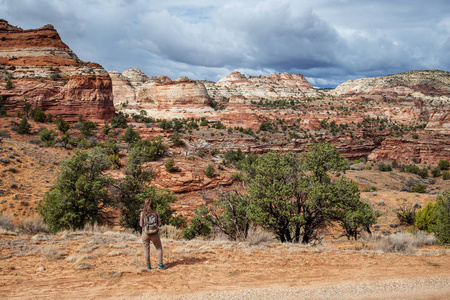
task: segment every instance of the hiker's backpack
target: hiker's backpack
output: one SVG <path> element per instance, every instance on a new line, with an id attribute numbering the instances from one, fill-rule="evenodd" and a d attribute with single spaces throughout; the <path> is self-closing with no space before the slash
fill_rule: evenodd
<path id="1" fill-rule="evenodd" d="M 144 216 L 144 221 L 143 223 L 144 227 L 144 231 L 148 234 L 153 234 L 159 231 L 158 221 L 158 217 L 156 212 L 152 212 Z"/>

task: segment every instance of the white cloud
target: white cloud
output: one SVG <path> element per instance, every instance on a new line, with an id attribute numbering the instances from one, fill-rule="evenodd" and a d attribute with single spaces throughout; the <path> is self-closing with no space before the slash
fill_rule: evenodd
<path id="1" fill-rule="evenodd" d="M 445 0 L 437 0 L 429 2 L 413 0 L 407 2 L 382 0 L 378 1 L 318 0 L 314 1 L 274 0 L 260 1 L 254 0 L 242 1 L 232 0 L 222 3 L 207 0 L 191 1 L 184 0 L 162 1 L 130 0 L 84 0 L 76 1 L 54 0 L 0 0 L 0 18 L 6 19 L 12 24 L 26 29 L 40 27 L 49 23 L 53 24 L 64 41 L 84 60 L 100 62 L 106 69 L 121 71 L 132 67 L 141 69 L 150 76 L 163 74 L 172 77 L 187 76 L 197 79 L 207 79 L 216 80 L 234 70 L 244 70 L 248 76 L 278 72 L 302 73 L 319 85 L 334 85 L 346 80 L 366 76 L 375 76 L 417 69 L 437 69 L 450 70 L 448 51 L 450 47 L 450 7 Z"/>

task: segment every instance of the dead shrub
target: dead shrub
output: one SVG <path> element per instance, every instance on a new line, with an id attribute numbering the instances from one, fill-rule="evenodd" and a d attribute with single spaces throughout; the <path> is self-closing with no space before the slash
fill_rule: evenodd
<path id="1" fill-rule="evenodd" d="M 33 235 L 40 233 L 48 233 L 50 232 L 42 217 L 39 215 L 35 215 L 35 216 L 24 218 L 19 224 L 19 231 L 26 234 Z"/>
<path id="2" fill-rule="evenodd" d="M 246 241 L 250 244 L 248 245 L 254 246 L 259 245 L 263 243 L 270 243 L 274 241 L 275 237 L 273 233 L 266 231 L 261 228 L 251 228 L 248 233 Z"/>
<path id="3" fill-rule="evenodd" d="M 93 265 L 91 265 L 86 262 L 84 257 L 82 257 L 76 261 L 73 265 L 73 268 L 77 270 L 84 270 L 93 268 Z"/>
<path id="4" fill-rule="evenodd" d="M 83 255 L 72 254 L 68 256 L 65 259 L 65 261 L 74 263 L 75 262 L 81 258 L 84 258 L 84 255 Z"/>
<path id="5" fill-rule="evenodd" d="M 162 238 L 174 240 L 182 240 L 183 238 L 183 231 L 180 229 L 172 225 L 164 225 L 160 227 L 160 235 Z"/>
<path id="6" fill-rule="evenodd" d="M 402 233 L 398 234 L 392 235 L 385 237 L 376 244 L 375 249 L 380 250 L 386 253 L 394 253 L 411 254 L 415 252 L 416 248 L 414 238 L 411 234 L 405 234 Z"/>
<path id="7" fill-rule="evenodd" d="M 81 245 L 77 247 L 76 251 L 79 252 L 85 253 L 89 253 L 98 248 L 100 247 L 96 245 Z"/>
<path id="8" fill-rule="evenodd" d="M 57 260 L 64 259 L 67 255 L 67 253 L 61 252 L 59 252 L 59 248 L 52 246 L 45 246 L 40 249 L 41 255 L 45 257 L 46 259 L 51 260 Z"/>
<path id="9" fill-rule="evenodd" d="M 13 217 L 12 215 L 8 215 L 0 214 L 0 227 L 3 228 L 8 231 L 15 231 L 15 224 L 14 226 L 12 219 L 13 221 Z"/>
<path id="10" fill-rule="evenodd" d="M 414 236 L 414 242 L 415 246 L 419 248 L 428 245 L 434 245 L 436 244 L 436 240 L 434 236 L 435 235 L 428 234 L 427 232 L 419 231 Z"/>
<path id="11" fill-rule="evenodd" d="M 88 223 L 84 226 L 83 231 L 93 233 L 104 233 L 111 230 L 111 228 L 107 226 L 96 224 L 98 223 L 94 223 L 93 225 Z"/>

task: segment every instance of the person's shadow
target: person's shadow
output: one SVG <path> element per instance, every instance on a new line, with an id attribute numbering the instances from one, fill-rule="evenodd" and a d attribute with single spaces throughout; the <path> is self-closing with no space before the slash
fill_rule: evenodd
<path id="1" fill-rule="evenodd" d="M 193 257 L 191 258 L 186 258 L 178 259 L 174 261 L 167 263 L 166 264 L 167 267 L 172 268 L 179 265 L 191 265 L 198 264 L 207 260 L 209 259 L 205 258 L 197 258 Z"/>

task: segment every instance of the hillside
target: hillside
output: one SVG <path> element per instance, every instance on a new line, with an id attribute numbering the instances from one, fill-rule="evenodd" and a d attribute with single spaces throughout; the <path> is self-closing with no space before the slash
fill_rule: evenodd
<path id="1" fill-rule="evenodd" d="M 444 299 L 450 292 L 449 249 L 437 245 L 434 236 L 417 232 L 411 222 L 402 218 L 402 214 L 412 214 L 450 189 L 450 181 L 434 171 L 440 161 L 450 159 L 450 75 L 443 71 L 415 71 L 374 78 L 365 78 L 347 82 L 330 91 L 312 87 L 303 75 L 287 73 L 250 77 L 236 71 L 215 82 L 192 80 L 183 76 L 173 80 L 165 76 L 149 77 L 137 69 L 107 72 L 98 64 L 81 61 L 61 39 L 52 25 L 25 31 L 0 20 L 0 166 L 0 275 L 0 298 L 73 298 L 74 289 L 85 298 L 157 297 L 162 293 L 168 297 L 210 298 L 212 293 L 235 299 L 263 297 L 269 288 L 273 299 L 311 295 L 312 299 L 336 296 L 335 291 L 349 299 L 402 297 Z M 179 229 L 164 227 L 164 250 L 169 271 L 144 271 L 139 235 L 126 230 L 119 223 L 119 206 L 107 211 L 111 227 L 61 232 L 53 235 L 42 232 L 27 232 L 24 228 L 39 219 L 37 208 L 56 181 L 62 162 L 76 154 L 99 146 L 109 150 L 107 158 L 112 164 L 104 173 L 115 179 L 125 179 L 132 146 L 126 136 L 131 130 L 143 140 L 159 137 L 168 151 L 142 164 L 142 168 L 153 176 L 146 183 L 174 192 L 175 202 L 170 204 L 175 215 L 185 217 L 189 223 L 200 205 L 210 206 L 226 191 L 246 192 L 246 186 L 240 179 L 236 162 L 228 158 L 236 151 L 259 155 L 273 150 L 303 153 L 311 143 L 327 142 L 337 147 L 350 166 L 343 176 L 354 181 L 361 192 L 361 199 L 380 214 L 370 233 L 364 232 L 359 241 L 348 241 L 336 224 L 331 223 L 318 227 L 318 240 L 306 245 L 277 242 L 271 230 L 253 229 L 245 242 L 231 242 L 215 231 L 207 239 L 183 240 Z M 55 122 L 57 116 L 68 122 L 66 134 Z M 19 133 L 19 128 L 25 119 L 30 125 L 29 133 Z M 176 169 L 168 170 L 166 163 L 172 161 Z M 34 117 L 41 109 L 44 113 L 43 118 Z M 207 177 L 207 168 L 215 170 Z"/>

